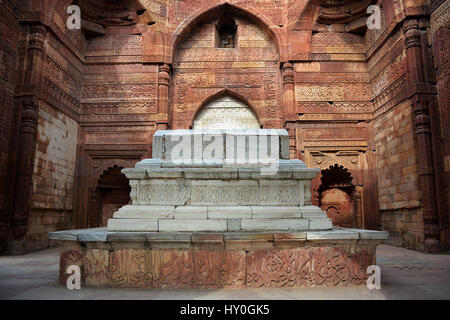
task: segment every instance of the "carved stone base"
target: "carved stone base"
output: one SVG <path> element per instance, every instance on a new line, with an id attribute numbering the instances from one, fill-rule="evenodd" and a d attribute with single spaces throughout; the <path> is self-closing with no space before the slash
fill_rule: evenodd
<path id="1" fill-rule="evenodd" d="M 65 286 L 68 276 L 66 270 L 71 265 L 77 265 L 81 267 L 82 285 L 100 287 L 197 288 L 281 287 L 347 286 L 365 284 L 367 277 L 367 267 L 375 263 L 375 250 L 378 243 L 387 238 L 387 232 L 336 228 L 330 231 L 324 231 L 288 233 L 177 233 L 145 232 L 110 232 L 103 229 L 74 230 L 49 233 L 52 239 L 64 241 L 60 258 L 60 283 Z"/>

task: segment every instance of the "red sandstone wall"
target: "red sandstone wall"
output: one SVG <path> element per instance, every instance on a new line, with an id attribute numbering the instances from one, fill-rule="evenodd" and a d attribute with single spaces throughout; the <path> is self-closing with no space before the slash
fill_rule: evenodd
<path id="1" fill-rule="evenodd" d="M 450 226 L 450 217 L 448 207 L 450 203 L 450 90 L 449 86 L 450 78 L 449 55 L 450 35 L 449 19 L 450 13 L 450 1 L 440 1 L 436 0 L 431 2 L 431 32 L 434 61 L 434 66 L 436 70 L 436 77 L 438 97 L 438 107 L 436 111 L 440 114 L 441 139 L 443 155 L 443 173 L 440 177 L 440 183 L 446 186 L 445 192 L 447 203 L 447 216 L 441 219 L 448 222 L 443 221 L 442 224 Z"/>
<path id="2" fill-rule="evenodd" d="M 77 178 L 74 225 L 80 227 L 96 227 L 101 225 L 102 218 L 99 214 L 102 210 L 102 192 L 97 189 L 97 182 L 103 173 L 115 165 L 122 167 L 132 167 L 134 163 L 142 158 L 151 156 L 151 147 L 152 136 L 156 129 L 159 117 L 157 96 L 158 92 L 158 66 L 153 64 L 143 65 L 142 60 L 143 49 L 142 36 L 138 35 L 116 33 L 108 35 L 89 38 L 86 43 L 82 104 L 80 108 L 80 127 Z"/>
<path id="3" fill-rule="evenodd" d="M 257 115 L 260 123 L 264 128 L 279 128 L 283 126 L 279 90 L 280 74 L 278 66 L 278 54 L 275 41 L 271 35 L 247 19 L 237 16 L 236 20 L 237 28 L 236 34 L 237 40 L 236 48 L 215 48 L 216 27 L 217 19 L 210 20 L 200 24 L 180 43 L 175 55 L 172 97 L 173 123 L 173 129 L 181 128 L 186 129 L 191 126 L 197 112 L 208 99 L 226 88 L 230 91 L 245 99 Z"/>
<path id="4" fill-rule="evenodd" d="M 33 186 L 32 205 L 24 243 L 30 248 L 46 247 L 45 232 L 68 227 L 95 227 L 101 220 L 102 195 L 98 191 L 100 176 L 113 167 L 129 167 L 143 157 L 150 156 L 152 135 L 158 129 L 189 128 L 198 109 L 208 100 L 226 88 L 254 108 L 263 127 L 289 129 L 291 157 L 301 158 L 310 166 L 325 169 L 336 163 L 350 170 L 355 188 L 354 203 L 361 226 L 375 229 L 380 227 L 391 232 L 393 243 L 421 250 L 425 231 L 419 180 L 420 158 L 425 153 L 418 149 L 414 125 L 417 121 L 408 95 L 415 87 L 408 88 L 408 75 L 423 66 L 428 90 L 432 90 L 435 70 L 439 106 L 430 110 L 434 144 L 439 144 L 443 154 L 442 174 L 436 178 L 437 183 L 448 188 L 449 164 L 448 89 L 448 1 L 436 0 L 430 2 L 431 38 L 421 44 L 425 57 L 419 62 L 405 47 L 404 19 L 422 14 L 420 1 L 381 1 L 383 8 L 382 30 L 350 33 L 352 26 L 334 17 L 331 22 L 319 16 L 320 6 L 309 1 L 275 1 L 255 0 L 224 5 L 224 1 L 187 0 L 183 1 L 147 0 L 139 1 L 148 10 L 130 26 L 105 28 L 104 35 L 88 36 L 84 32 L 67 30 L 65 8 L 71 1 L 19 1 L 20 17 L 13 14 L 11 0 L 0 3 L 2 43 L 0 47 L 0 60 L 2 68 L 1 104 L 0 219 L 4 231 L 11 217 L 12 196 L 9 186 L 15 181 L 15 168 L 21 105 L 20 98 L 24 84 L 36 86 L 38 102 L 36 145 L 30 149 L 35 156 L 31 181 Z M 238 25 L 238 47 L 231 50 L 214 48 L 214 21 L 225 8 L 236 17 Z M 32 72 L 32 81 L 27 80 L 26 58 L 30 48 L 30 25 L 37 23 L 45 24 L 43 63 Z M 440 213 L 439 230 L 444 237 L 448 224 L 448 217 Z M 430 66 L 427 44 L 433 47 L 434 71 Z M 321 183 L 319 176 L 314 183 L 316 192 Z M 439 159 L 434 159 L 434 168 L 439 171 Z M 51 189 L 53 179 L 62 182 Z M 318 193 L 314 192 L 314 202 L 318 204 Z M 62 149 L 53 148 L 61 142 Z"/>
<path id="5" fill-rule="evenodd" d="M 42 68 L 42 75 L 39 84 L 41 90 L 36 129 L 36 143 L 34 147 L 34 162 L 32 174 L 32 191 L 29 216 L 25 236 L 21 241 L 14 244 L 9 250 L 23 251 L 36 250 L 49 247 L 47 232 L 52 231 L 72 228 L 72 217 L 77 141 L 79 126 L 79 110 L 82 93 L 83 73 L 82 53 L 84 49 L 84 38 L 80 31 L 68 31 L 65 22 L 66 16 L 61 1 L 57 5 L 50 24 L 50 31 L 46 34 L 45 45 L 46 53 Z"/>
<path id="6" fill-rule="evenodd" d="M 418 178 L 417 155 L 412 127 L 411 105 L 408 99 L 385 113 L 373 122 L 376 133 L 375 140 L 377 147 L 377 157 L 379 201 L 382 229 L 390 231 L 391 243 L 415 249 L 423 249 L 423 221 L 421 207 L 421 194 L 418 188 Z"/>
<path id="7" fill-rule="evenodd" d="M 390 231 L 390 243 L 415 249 L 423 249 L 423 231 L 424 227 L 420 201 L 421 195 L 418 186 L 418 176 L 417 153 L 415 144 L 411 102 L 406 99 L 406 79 L 407 67 L 405 45 L 401 29 L 393 33 L 395 22 L 394 17 L 400 12 L 398 7 L 382 8 L 382 30 L 367 31 L 366 36 L 369 55 L 368 65 L 374 105 L 374 119 L 373 123 L 376 152 L 376 165 L 378 176 L 378 198 L 381 221 L 381 229 Z"/>
<path id="8" fill-rule="evenodd" d="M 341 165 L 349 170 L 353 178 L 352 183 L 354 190 L 351 195 L 351 210 L 354 216 L 352 227 L 378 229 L 376 189 L 376 173 L 372 170 L 375 156 L 372 134 L 370 126 L 372 106 L 370 85 L 365 55 L 366 45 L 363 35 L 346 33 L 344 28 L 332 28 L 320 24 L 311 35 L 311 49 L 310 58 L 313 62 L 294 62 L 295 97 L 295 110 L 299 114 L 296 132 L 296 142 L 297 156 L 304 160 L 308 166 L 320 168 L 324 170 L 336 164 Z M 318 190 L 321 185 L 320 174 L 313 182 L 313 204 L 322 205 Z"/>
<path id="9" fill-rule="evenodd" d="M 4 248 L 6 235 L 9 231 L 8 226 L 11 215 L 12 201 L 11 202 L 13 177 L 10 173 L 14 171 L 16 158 L 15 150 L 17 145 L 16 133 L 18 123 L 17 118 L 16 105 L 14 99 L 14 89 L 19 76 L 16 63 L 19 54 L 20 28 L 19 22 L 13 12 L 14 7 L 12 3 L 8 1 L 2 1 L 0 4 L 0 102 L 0 251 Z"/>
<path id="10" fill-rule="evenodd" d="M 43 102 L 40 106 L 38 122 L 37 143 L 33 176 L 33 192 L 31 202 L 31 209 L 25 241 L 27 250 L 44 248 L 48 246 L 47 232 L 64 229 L 70 229 L 72 225 L 72 208 L 75 176 L 76 148 L 78 129 L 77 122 Z"/>

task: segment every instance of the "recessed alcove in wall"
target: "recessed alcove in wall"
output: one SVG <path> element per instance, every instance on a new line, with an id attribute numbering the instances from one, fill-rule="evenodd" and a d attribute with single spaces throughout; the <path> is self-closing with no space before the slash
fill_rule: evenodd
<path id="1" fill-rule="evenodd" d="M 236 46 L 237 39 L 236 35 L 237 31 L 237 26 L 234 18 L 227 16 L 222 16 L 216 24 L 215 41 L 215 48 L 235 48 Z"/>
<path id="2" fill-rule="evenodd" d="M 321 184 L 319 190 L 319 195 L 320 207 L 327 212 L 328 217 L 333 220 L 333 225 L 352 228 L 353 227 L 361 227 L 355 219 L 355 207 L 356 197 L 355 186 L 352 182 L 353 178 L 349 170 L 341 165 L 335 164 L 321 172 Z"/>
<path id="3" fill-rule="evenodd" d="M 283 124 L 283 114 L 280 103 L 280 89 L 281 80 L 277 39 L 268 25 L 244 10 L 228 5 L 223 5 L 208 12 L 179 31 L 180 35 L 174 45 L 173 54 L 173 62 L 172 85 L 170 89 L 171 129 L 199 128 L 201 119 L 211 117 L 216 118 L 214 127 L 227 128 L 231 126 L 242 128 L 242 124 L 234 118 L 230 118 L 218 121 L 217 114 L 233 112 L 233 116 L 239 113 L 248 128 L 281 128 Z M 251 109 L 232 107 L 211 109 L 202 103 L 222 90 L 229 90 L 236 93 L 236 105 L 243 103 L 249 105 Z M 204 105 L 204 109 L 197 115 L 199 105 Z M 222 37 L 224 41 L 224 45 L 219 44 Z M 253 113 L 258 116 L 251 117 Z M 192 123 L 195 118 L 197 123 Z"/>
<path id="4" fill-rule="evenodd" d="M 122 167 L 115 165 L 113 167 L 109 167 L 100 177 L 97 182 L 96 197 L 98 210 L 94 211 L 98 215 L 89 217 L 89 227 L 102 227 L 106 226 L 107 220 L 111 218 L 116 210 L 129 203 L 130 199 L 130 193 L 131 189 L 129 185 L 129 179 L 123 174 L 121 172 Z"/>

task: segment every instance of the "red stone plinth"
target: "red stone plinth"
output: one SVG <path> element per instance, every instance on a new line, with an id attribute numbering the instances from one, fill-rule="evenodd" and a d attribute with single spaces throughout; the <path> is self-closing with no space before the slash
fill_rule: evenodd
<path id="1" fill-rule="evenodd" d="M 80 266 L 83 285 L 92 286 L 170 288 L 231 288 L 254 287 L 300 287 L 329 286 L 344 286 L 365 284 L 368 276 L 366 272 L 369 265 L 375 264 L 375 250 L 382 237 L 361 238 L 307 240 L 306 236 L 302 237 L 292 233 L 238 234 L 240 235 L 212 234 L 200 235 L 184 233 L 180 239 L 171 238 L 147 239 L 144 234 L 133 233 L 128 242 L 125 235 L 119 241 L 65 241 L 60 258 L 60 283 L 65 286 L 67 279 L 66 269 L 70 265 Z M 192 241 L 200 238 L 201 242 Z"/>

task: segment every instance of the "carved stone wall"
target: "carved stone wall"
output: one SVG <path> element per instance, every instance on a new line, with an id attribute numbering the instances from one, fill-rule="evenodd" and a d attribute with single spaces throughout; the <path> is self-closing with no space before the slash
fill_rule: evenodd
<path id="1" fill-rule="evenodd" d="M 95 247 L 83 248 L 76 246 L 64 248 L 60 258 L 60 283 L 65 285 L 68 275 L 64 272 L 70 264 L 80 266 L 84 285 L 98 287 L 108 286 L 112 287 L 169 288 L 192 288 L 297 287 L 337 286 L 365 285 L 368 275 L 366 271 L 368 266 L 375 263 L 374 245 L 349 244 L 345 247 L 335 247 L 331 245 L 268 249 L 260 248 L 249 250 L 212 250 L 207 248 L 187 249 L 179 249 L 157 248 L 153 249 L 120 247 L 110 250 Z"/>
<path id="2" fill-rule="evenodd" d="M 2 109 L 0 116 L 0 233 L 3 243 L 16 241 L 16 248 L 25 248 L 27 242 L 37 241 L 28 248 L 45 247 L 45 240 L 38 238 L 48 230 L 94 226 L 90 218 L 98 215 L 101 200 L 97 192 L 99 178 L 110 166 L 131 167 L 142 158 L 151 156 L 153 133 L 159 129 L 190 128 L 203 106 L 226 95 L 250 107 L 262 128 L 283 128 L 288 129 L 290 157 L 304 160 L 308 166 L 325 169 L 335 164 L 348 168 L 354 178 L 356 214 L 365 228 L 390 230 L 396 238 L 395 243 L 417 249 L 438 250 L 448 245 L 449 217 L 447 213 L 450 158 L 448 115 L 448 1 L 382 1 L 381 30 L 367 30 L 363 17 L 369 1 L 346 1 L 342 7 L 329 2 L 304 0 L 266 1 L 187 0 L 183 1 L 145 0 L 127 1 L 125 5 L 109 6 L 106 1 L 87 0 L 82 3 L 84 23 L 81 30 L 68 30 L 66 26 L 68 0 L 54 1 L 25 1 L 5 0 L 0 3 L 0 31 L 4 40 L 0 45 L 0 102 Z M 68 151 L 54 168 L 58 168 L 76 155 L 75 163 L 56 174 L 74 178 L 51 190 L 49 180 L 54 179 L 54 173 L 34 170 L 42 159 L 54 163 L 57 151 L 45 151 L 45 138 L 61 136 Z M 236 20 L 236 48 L 216 48 L 216 22 L 225 14 Z M 318 204 L 319 175 L 312 186 L 313 201 Z M 96 17 L 95 8 L 101 7 L 106 16 Z M 67 134 L 57 122 L 62 119 L 67 123 Z M 349 17 L 347 11 L 356 13 Z"/>
<path id="3" fill-rule="evenodd" d="M 235 48 L 215 48 L 217 34 L 216 27 L 218 19 L 209 19 L 194 26 L 192 31 L 180 42 L 175 53 L 172 97 L 173 129 L 186 129 L 192 126 L 195 115 L 205 101 L 225 89 L 229 90 L 242 97 L 253 107 L 261 125 L 265 128 L 282 128 L 282 114 L 279 99 L 280 92 L 279 83 L 279 70 L 278 66 L 279 56 L 275 41 L 269 31 L 262 28 L 247 18 L 237 15 L 233 15 L 237 26 Z"/>
<path id="4" fill-rule="evenodd" d="M 71 228 L 71 222 L 75 176 L 76 148 L 78 128 L 77 122 L 43 102 L 40 106 L 38 118 L 36 154 L 34 160 L 33 183 L 30 214 L 25 239 L 27 249 L 38 249 L 47 246 L 47 232 L 53 231 L 64 228 Z"/>
<path id="5" fill-rule="evenodd" d="M 18 128 L 18 123 L 14 93 L 15 85 L 19 78 L 16 61 L 19 55 L 20 45 L 20 27 L 18 19 L 14 13 L 14 7 L 12 3 L 8 1 L 2 1 L 0 4 L 0 36 L 2 40 L 0 44 L 0 151 L 0 251 L 5 248 L 9 230 L 9 222 L 11 217 L 12 203 L 12 191 L 11 186 L 15 178 L 10 173 L 14 171 L 16 158 L 15 148 L 18 142 L 16 132 Z"/>
<path id="6" fill-rule="evenodd" d="M 441 183 L 446 185 L 445 193 L 450 195 L 450 91 L 449 84 L 450 78 L 449 56 L 450 34 L 450 5 L 448 1 L 444 1 L 434 0 L 431 5 L 432 11 L 430 19 L 432 38 L 434 61 L 434 66 L 437 70 L 437 78 L 436 76 L 437 85 L 439 113 L 440 114 L 442 145 L 444 162 L 443 167 L 444 174 L 441 177 Z M 447 215 L 448 224 L 450 224 L 450 215 Z M 447 198 L 447 206 L 450 200 Z"/>

